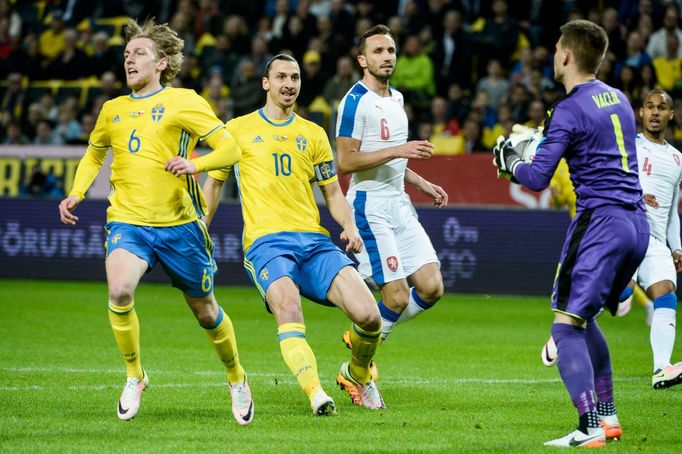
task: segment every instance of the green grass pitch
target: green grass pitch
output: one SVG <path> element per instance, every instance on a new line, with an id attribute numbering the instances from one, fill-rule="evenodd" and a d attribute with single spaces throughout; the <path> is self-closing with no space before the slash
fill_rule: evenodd
<path id="1" fill-rule="evenodd" d="M 115 415 L 116 403 L 124 381 L 124 369 L 109 328 L 106 312 L 106 287 L 104 283 L 0 280 L 0 452 L 441 452 L 534 452 L 550 450 L 541 443 L 572 431 L 578 419 L 555 369 L 542 366 L 539 352 L 548 335 L 551 316 L 546 298 L 457 295 L 446 295 L 434 310 L 396 329 L 378 353 L 379 385 L 388 409 L 374 412 L 355 407 L 333 381 L 339 366 L 350 355 L 339 339 L 348 322 L 340 311 L 304 302 L 308 340 L 315 352 L 324 388 L 336 400 L 338 416 L 314 418 L 304 395 L 281 359 L 273 318 L 265 312 L 255 290 L 248 288 L 217 288 L 216 295 L 235 325 L 242 362 L 248 374 L 255 401 L 255 418 L 251 426 L 241 427 L 233 420 L 222 367 L 177 290 L 165 285 L 141 284 L 135 301 L 142 328 L 142 358 L 152 384 L 144 394 L 141 409 L 134 421 L 120 422 Z M 649 336 L 642 309 L 636 306 L 626 318 L 600 317 L 600 323 L 609 341 L 613 359 L 616 400 L 624 430 L 623 440 L 608 443 L 607 450 L 615 452 L 679 452 L 682 439 L 682 387 L 656 391 L 650 387 L 651 359 Z M 673 360 L 682 360 L 680 348 Z"/>

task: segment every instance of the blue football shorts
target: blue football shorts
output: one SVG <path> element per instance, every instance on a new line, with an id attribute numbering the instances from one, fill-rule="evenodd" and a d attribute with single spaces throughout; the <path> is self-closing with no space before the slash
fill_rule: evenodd
<path id="1" fill-rule="evenodd" d="M 164 227 L 138 226 L 119 222 L 110 222 L 105 227 L 108 233 L 106 243 L 107 255 L 119 248 L 127 250 L 148 263 L 148 273 L 159 261 L 171 280 L 172 285 L 190 297 L 203 297 L 212 293 L 214 278 L 217 268 L 213 255 L 213 244 L 205 224 L 200 220 L 176 226 Z"/>
<path id="2" fill-rule="evenodd" d="M 252 244 L 245 256 L 244 265 L 250 278 L 257 288 L 263 300 L 267 304 L 265 297 L 269 285 L 281 277 L 288 276 L 299 286 L 301 294 L 312 301 L 329 306 L 333 305 L 327 299 L 327 294 L 332 282 L 341 269 L 347 266 L 353 266 L 353 262 L 325 234 L 308 232 L 279 232 L 261 237 Z"/>

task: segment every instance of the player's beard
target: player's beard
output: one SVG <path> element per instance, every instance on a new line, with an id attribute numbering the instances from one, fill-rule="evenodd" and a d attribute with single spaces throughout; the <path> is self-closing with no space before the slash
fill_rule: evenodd
<path id="1" fill-rule="evenodd" d="M 391 69 L 390 73 L 386 74 L 378 71 L 382 70 L 379 66 L 378 70 L 371 67 L 367 67 L 368 71 L 373 77 L 382 82 L 388 82 L 390 79 L 394 71 L 394 68 Z"/>

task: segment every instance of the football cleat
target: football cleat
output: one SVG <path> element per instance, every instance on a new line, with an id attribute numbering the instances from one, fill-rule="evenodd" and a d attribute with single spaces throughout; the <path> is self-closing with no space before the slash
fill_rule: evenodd
<path id="1" fill-rule="evenodd" d="M 141 379 L 128 377 L 118 403 L 117 412 L 119 419 L 126 421 L 133 419 L 139 410 L 142 392 L 146 389 L 149 384 L 149 377 L 143 369 L 143 378 Z"/>
<path id="2" fill-rule="evenodd" d="M 670 365 L 662 369 L 658 369 L 654 374 L 652 378 L 652 384 L 654 389 L 661 389 L 671 387 L 676 385 L 682 383 L 682 362 L 679 362 L 673 365 Z"/>
<path id="3" fill-rule="evenodd" d="M 371 360 L 369 366 L 371 379 L 377 383 L 379 377 L 378 370 L 377 366 L 374 360 Z M 343 332 L 342 336 L 342 340 L 348 349 L 352 349 L 352 343 L 350 339 L 350 330 L 348 329 Z"/>
<path id="4" fill-rule="evenodd" d="M 604 430 L 605 436 L 607 440 L 616 440 L 622 438 L 623 431 L 618 419 L 617 415 L 612 415 L 604 416 L 600 415 L 600 427 Z"/>
<path id="5" fill-rule="evenodd" d="M 344 362 L 341 366 L 340 370 L 336 378 L 337 383 L 341 389 L 346 391 L 355 405 L 360 405 L 370 409 L 385 409 L 385 404 L 373 379 L 368 383 L 363 385 L 359 383 L 350 375 L 349 362 Z"/>
<path id="6" fill-rule="evenodd" d="M 559 447 L 600 448 L 605 447 L 606 443 L 606 437 L 603 429 L 599 428 L 595 429 L 591 429 L 592 433 L 591 434 L 587 434 L 578 429 L 577 429 L 563 437 L 545 442 L 543 446 Z"/>
<path id="7" fill-rule="evenodd" d="M 336 409 L 335 404 L 333 399 L 329 396 L 320 388 L 315 395 L 311 404 L 312 409 L 314 416 L 327 416 L 336 414 Z"/>
<path id="8" fill-rule="evenodd" d="M 254 405 L 250 389 L 246 377 L 245 377 L 243 382 L 239 384 L 229 384 L 232 406 L 232 412 L 234 417 L 240 425 L 247 425 L 253 420 L 254 414 Z"/>
<path id="9" fill-rule="evenodd" d="M 542 361 L 545 366 L 550 367 L 555 365 L 558 359 L 558 352 L 557 347 L 551 335 L 543 347 L 541 353 L 541 357 Z"/>

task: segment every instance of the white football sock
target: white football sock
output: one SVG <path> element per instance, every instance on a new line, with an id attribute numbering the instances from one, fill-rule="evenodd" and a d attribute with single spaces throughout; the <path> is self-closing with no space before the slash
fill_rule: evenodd
<path id="1" fill-rule="evenodd" d="M 654 372 L 669 365 L 675 340 L 676 310 L 668 308 L 660 308 L 654 310 L 650 334 L 650 340 L 653 354 L 654 368 Z"/>
<path id="2" fill-rule="evenodd" d="M 412 319 L 416 317 L 424 311 L 432 307 L 433 305 L 421 299 L 417 293 L 415 287 L 410 288 L 408 305 L 404 309 L 395 323 L 398 324 Z"/>

